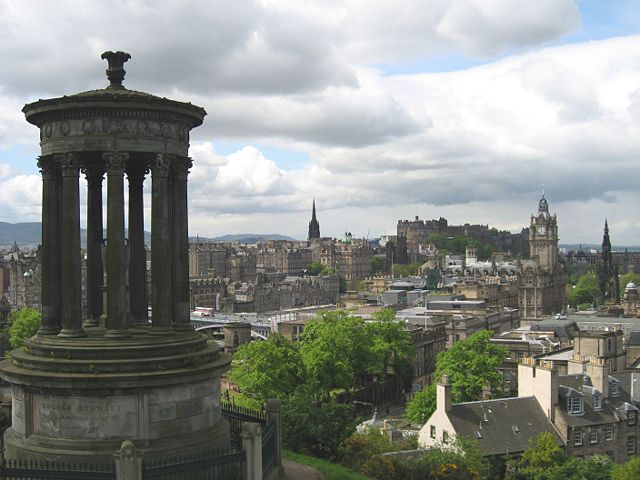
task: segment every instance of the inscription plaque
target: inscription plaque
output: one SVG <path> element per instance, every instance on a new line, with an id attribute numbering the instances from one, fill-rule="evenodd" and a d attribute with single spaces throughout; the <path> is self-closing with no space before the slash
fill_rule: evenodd
<path id="1" fill-rule="evenodd" d="M 33 395 L 33 429 L 34 433 L 50 437 L 83 438 L 101 439 L 119 437 L 138 437 L 138 404 L 136 396 L 111 397 L 64 397 Z"/>

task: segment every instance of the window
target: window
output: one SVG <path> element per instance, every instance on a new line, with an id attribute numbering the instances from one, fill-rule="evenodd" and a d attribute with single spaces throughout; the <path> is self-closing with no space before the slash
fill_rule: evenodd
<path id="1" fill-rule="evenodd" d="M 574 430 L 574 446 L 582 446 L 583 442 L 583 432 L 582 427 L 575 427 Z"/>
<path id="2" fill-rule="evenodd" d="M 430 437 L 433 439 L 437 438 L 436 437 L 436 427 L 433 425 L 431 425 L 430 428 Z"/>
<path id="3" fill-rule="evenodd" d="M 598 442 L 598 427 L 596 426 L 591 426 L 590 431 L 590 444 L 597 444 Z"/>
<path id="4" fill-rule="evenodd" d="M 612 424 L 608 424 L 604 426 L 604 440 L 607 441 L 611 441 L 613 438 L 613 426 Z"/>
<path id="5" fill-rule="evenodd" d="M 611 378 L 609 378 L 609 393 L 610 395 L 615 397 L 619 396 L 620 392 L 619 391 L 619 383 L 618 381 Z"/>
<path id="6" fill-rule="evenodd" d="M 610 461 L 611 460 L 613 463 L 614 459 L 614 455 L 613 451 L 606 451 L 606 454 Z"/>
<path id="7" fill-rule="evenodd" d="M 637 412 L 632 410 L 633 411 L 628 411 L 627 416 L 627 422 L 629 426 L 635 425 L 636 423 L 637 416 Z"/>
<path id="8" fill-rule="evenodd" d="M 449 436 L 447 430 L 443 431 L 442 438 L 443 443 L 448 443 L 449 439 Z"/>
<path id="9" fill-rule="evenodd" d="M 583 401 L 582 397 L 578 396 L 567 397 L 567 410 L 569 414 L 575 415 L 579 415 L 583 413 Z"/>
<path id="10" fill-rule="evenodd" d="M 636 439 L 635 435 L 629 435 L 631 436 L 627 436 L 626 447 L 627 454 L 635 454 L 636 450 Z"/>
<path id="11" fill-rule="evenodd" d="M 594 394 L 593 397 L 593 409 L 596 410 L 601 410 L 602 408 L 602 396 L 599 394 Z"/>

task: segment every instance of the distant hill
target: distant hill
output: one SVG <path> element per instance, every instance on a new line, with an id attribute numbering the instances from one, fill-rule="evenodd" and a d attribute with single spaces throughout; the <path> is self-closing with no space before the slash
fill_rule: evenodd
<path id="1" fill-rule="evenodd" d="M 252 244 L 269 240 L 285 240 L 294 241 L 295 239 L 286 235 L 274 234 L 256 234 L 249 233 L 245 234 L 230 234 L 212 238 L 200 237 L 189 237 L 189 241 L 192 242 L 198 241 L 203 243 L 222 242 L 238 242 L 244 244 Z"/>
<path id="2" fill-rule="evenodd" d="M 577 251 L 581 249 L 584 250 L 588 250 L 592 249 L 600 251 L 602 247 L 601 244 L 596 244 L 585 243 L 581 244 L 560 244 L 559 247 L 561 248 L 565 248 L 568 250 L 572 250 Z M 640 246 L 630 246 L 612 245 L 612 251 L 625 251 L 625 249 L 629 252 L 640 252 Z"/>
<path id="3" fill-rule="evenodd" d="M 41 222 L 32 222 L 18 223 L 14 224 L 5 222 L 0 222 L 0 246 L 5 246 L 12 245 L 15 241 L 21 246 L 36 246 L 40 243 L 41 233 Z"/>
<path id="4" fill-rule="evenodd" d="M 9 246 L 16 242 L 22 247 L 35 247 L 41 243 L 41 222 L 35 222 L 13 223 L 0 222 L 0 248 Z M 204 243 L 215 242 L 237 242 L 246 244 L 250 244 L 268 240 L 296 240 L 291 237 L 277 234 L 256 234 L 248 233 L 244 234 L 225 235 L 213 238 L 199 237 L 199 241 Z M 86 246 L 86 230 L 81 229 L 81 245 Z M 145 243 L 150 246 L 151 233 L 145 231 Z M 190 237 L 188 241 L 195 242 L 196 237 Z"/>

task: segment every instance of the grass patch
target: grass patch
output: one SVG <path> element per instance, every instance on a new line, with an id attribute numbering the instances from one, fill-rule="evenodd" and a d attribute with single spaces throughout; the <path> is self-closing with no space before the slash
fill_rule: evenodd
<path id="1" fill-rule="evenodd" d="M 332 463 L 331 462 L 314 457 L 285 450 L 283 452 L 283 458 L 291 461 L 309 466 L 319 471 L 325 480 L 370 480 L 369 478 L 352 470 L 346 468 L 341 465 Z"/>

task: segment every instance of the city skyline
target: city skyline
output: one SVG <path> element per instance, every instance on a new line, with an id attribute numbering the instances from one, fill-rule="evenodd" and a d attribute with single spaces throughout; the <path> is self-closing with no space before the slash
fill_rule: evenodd
<path id="1" fill-rule="evenodd" d="M 635 139 L 640 116 L 640 2 L 547 1 L 460 1 L 404 2 L 402 6 L 364 2 L 174 2 L 161 5 L 132 1 L 115 7 L 97 2 L 75 3 L 0 2 L 5 25 L 0 85 L 0 222 L 37 221 L 40 215 L 41 181 L 33 161 L 38 151 L 37 130 L 26 123 L 20 109 L 27 102 L 106 86 L 98 57 L 105 49 L 130 51 L 125 87 L 202 104 L 209 114 L 191 139 L 190 154 L 194 159 L 189 188 L 190 234 L 212 237 L 229 233 L 279 233 L 305 239 L 314 197 L 322 235 L 340 237 L 346 229 L 358 237 L 394 234 L 397 219 L 446 217 L 451 224 L 474 223 L 515 231 L 527 226 L 544 186 L 551 212 L 558 215 L 560 243 L 600 243 L 606 216 L 614 245 L 638 245 L 640 222 L 636 220 L 640 145 Z M 147 229 L 151 201 L 146 197 Z"/>

